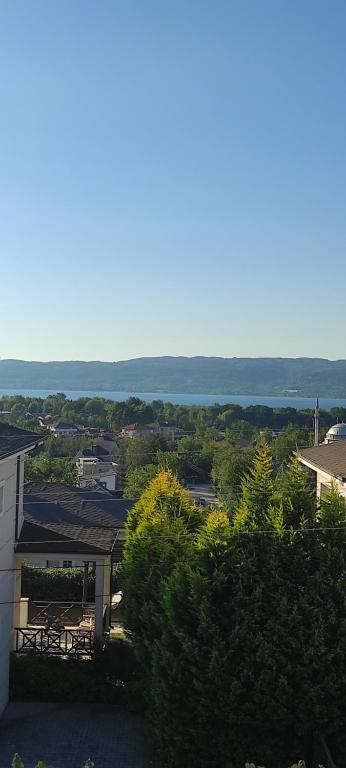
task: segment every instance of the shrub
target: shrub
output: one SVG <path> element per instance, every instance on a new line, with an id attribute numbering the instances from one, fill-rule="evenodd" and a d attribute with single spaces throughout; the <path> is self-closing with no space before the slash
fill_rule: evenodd
<path id="1" fill-rule="evenodd" d="M 119 573 L 126 596 L 126 627 L 131 631 L 135 651 L 145 675 L 147 710 L 162 768 L 176 768 L 192 764 L 197 768 L 243 768 L 250 755 L 256 766 L 287 768 L 301 754 L 309 768 L 322 760 L 317 734 L 337 732 L 346 719 L 345 669 L 346 609 L 345 503 L 334 492 L 322 501 L 318 516 L 306 477 L 294 462 L 279 490 L 274 480 L 269 447 L 261 443 L 253 465 L 243 483 L 240 501 L 232 522 L 220 509 L 199 522 L 174 477 L 160 472 L 129 514 L 124 559 Z"/>
<path id="2" fill-rule="evenodd" d="M 42 601 L 46 600 L 55 601 L 69 601 L 82 602 L 83 578 L 83 569 L 77 568 L 64 569 L 58 568 L 54 569 L 38 568 L 26 565 L 22 566 L 22 595 L 34 601 Z M 94 584 L 95 580 L 93 576 L 89 573 L 89 583 L 87 599 L 92 601 L 94 592 Z"/>
<path id="3" fill-rule="evenodd" d="M 66 659 L 31 654 L 25 655 L 12 655 L 10 669 L 10 684 L 11 698 L 15 700 L 66 703 L 115 703 L 126 702 L 132 695 L 132 689 L 135 685 L 139 673 L 130 642 L 116 639 L 107 644 L 106 648 L 91 659 Z"/>
<path id="4" fill-rule="evenodd" d="M 11 766 L 11 768 L 25 768 L 23 763 L 19 755 L 15 754 L 12 761 Z M 48 766 L 45 762 L 39 761 L 36 766 L 36 768 L 52 768 L 52 766 Z M 94 768 L 94 764 L 90 759 L 85 762 L 83 768 Z"/>
<path id="5" fill-rule="evenodd" d="M 298 763 L 291 766 L 291 768 L 305 768 L 305 762 L 303 761 L 299 761 Z M 245 768 L 265 768 L 260 766 L 255 766 L 255 764 L 251 763 L 252 764 L 247 763 L 245 766 Z M 319 768 L 323 768 L 323 766 L 319 766 Z"/>

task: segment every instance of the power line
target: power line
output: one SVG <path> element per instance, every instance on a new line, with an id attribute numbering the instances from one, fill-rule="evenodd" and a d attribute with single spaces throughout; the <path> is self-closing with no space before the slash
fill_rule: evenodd
<path id="1" fill-rule="evenodd" d="M 142 455 L 146 456 L 157 455 L 158 453 L 176 456 L 183 457 L 183 454 L 204 454 L 204 449 L 202 448 L 193 450 L 185 449 L 180 452 L 177 450 L 164 450 L 164 448 L 157 448 L 156 450 L 150 451 L 146 451 L 144 450 L 136 452 L 133 458 L 135 458 Z M 52 459 L 76 459 L 76 461 L 80 459 L 87 458 L 93 458 L 97 459 L 100 457 L 94 456 L 77 456 L 78 451 L 83 449 L 78 449 L 74 455 L 54 456 L 48 454 L 47 458 Z M 33 459 L 31 460 L 36 460 L 40 458 L 40 456 L 36 456 L 34 457 L 29 457 Z M 215 441 L 215 446 L 217 446 L 219 442 Z M 120 461 L 116 461 L 113 463 L 123 463 Z M 118 459 L 121 457 L 116 456 L 113 458 Z M 222 443 L 223 446 L 227 448 L 227 443 L 226 447 L 223 442 Z M 133 443 L 129 444 L 133 446 Z M 232 446 L 230 443 L 230 449 Z"/>
<path id="2" fill-rule="evenodd" d="M 331 526 L 300 528 L 270 529 L 256 529 L 230 530 L 234 537 L 246 535 L 276 535 L 279 539 L 281 535 L 291 535 L 296 533 L 303 534 L 309 534 L 313 533 L 322 534 L 326 532 L 346 531 L 346 524 L 341 526 Z M 193 532 L 185 531 L 169 534 L 163 534 L 152 532 L 146 534 L 142 534 L 141 537 L 150 541 L 157 540 L 168 541 L 188 537 L 192 542 L 196 541 L 203 530 L 204 529 Z M 67 544 L 77 542 L 80 544 L 88 544 L 77 538 L 69 538 L 63 541 L 60 539 L 56 540 L 52 539 L 33 541 L 29 540 L 20 542 L 21 546 L 32 545 L 53 544 Z M 14 552 L 18 556 L 24 556 L 40 554 L 45 554 L 45 552 L 39 553 Z M 90 553 L 89 561 L 92 561 L 92 556 L 104 556 L 104 553 Z M 0 572 L 21 570 L 14 568 L 0 569 Z M 75 554 L 78 558 L 86 553 L 71 552 L 67 554 Z M 121 542 L 125 544 L 127 540 L 118 540 L 116 537 L 114 544 Z M 109 530 L 112 528 L 100 527 L 100 531 Z M 47 554 L 56 554 L 52 553 L 47 552 Z"/>

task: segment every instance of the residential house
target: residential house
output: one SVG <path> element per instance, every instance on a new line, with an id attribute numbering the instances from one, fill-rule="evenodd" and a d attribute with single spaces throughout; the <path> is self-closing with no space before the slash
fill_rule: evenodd
<path id="1" fill-rule="evenodd" d="M 114 566 L 121 560 L 125 537 L 125 524 L 128 512 L 135 502 L 130 500 L 116 499 L 104 489 L 95 491 L 54 483 L 28 483 L 24 488 L 24 521 L 16 548 L 16 605 L 14 633 L 14 646 L 17 651 L 51 652 L 43 617 L 39 626 L 30 626 L 26 596 L 21 593 L 21 567 L 24 562 L 38 567 L 57 568 L 84 567 L 86 563 L 92 563 L 96 574 L 95 593 L 91 623 L 86 629 L 82 612 L 76 625 L 76 619 L 61 630 L 59 637 L 53 636 L 52 651 L 74 655 L 92 651 L 93 635 L 101 642 L 109 621 L 111 598 L 111 577 Z M 50 610 L 58 611 L 58 606 L 53 605 Z M 47 612 L 47 604 L 42 607 Z"/>
<path id="2" fill-rule="evenodd" d="M 315 474 L 317 498 L 321 498 L 333 482 L 341 495 L 346 498 L 346 440 L 334 440 L 313 447 L 305 448 L 300 450 L 298 455 L 301 463 Z"/>
<path id="3" fill-rule="evenodd" d="M 9 669 L 9 655 L 11 647 L 11 642 L 13 622 L 15 579 L 15 544 L 19 537 L 23 523 L 23 500 L 24 458 L 25 454 L 36 446 L 42 444 L 42 436 L 18 429 L 5 423 L 0 423 L 0 715 L 8 701 Z"/>
<path id="4" fill-rule="evenodd" d="M 66 422 L 60 420 L 52 424 L 48 424 L 49 429 L 55 437 L 64 438 L 70 438 L 74 436 L 78 433 L 79 429 L 76 425 L 72 425 Z"/>
<path id="5" fill-rule="evenodd" d="M 77 468 L 78 482 L 79 486 L 83 488 L 101 486 L 105 488 L 109 491 L 115 491 L 117 486 L 117 465 L 114 461 L 114 454 L 112 454 L 102 445 L 95 443 L 90 448 L 81 449 L 76 455 L 75 463 Z"/>
<path id="6" fill-rule="evenodd" d="M 120 436 L 126 438 L 132 439 L 134 438 L 145 437 L 151 434 L 159 434 L 159 424 L 156 422 L 149 424 L 145 424 L 135 423 L 126 425 L 121 429 Z"/>
<path id="7" fill-rule="evenodd" d="M 167 422 L 161 423 L 157 421 L 157 422 L 146 424 L 135 423 L 124 426 L 120 433 L 120 437 L 124 437 L 132 439 L 134 438 L 143 437 L 152 434 L 160 435 L 173 442 L 179 438 L 186 435 L 185 431 L 168 424 Z"/>

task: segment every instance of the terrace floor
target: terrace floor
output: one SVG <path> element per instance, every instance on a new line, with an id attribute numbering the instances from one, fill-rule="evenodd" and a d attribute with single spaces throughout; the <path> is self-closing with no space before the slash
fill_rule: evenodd
<path id="1" fill-rule="evenodd" d="M 26 768 L 34 768 L 39 759 L 56 768 L 81 768 L 89 757 L 94 763 L 96 768 L 154 768 L 153 757 L 146 736 L 142 718 L 131 714 L 113 705 L 94 704 L 88 705 L 13 702 L 9 704 L 0 722 L 0 768 L 10 768 L 12 757 L 17 752 L 21 757 Z"/>

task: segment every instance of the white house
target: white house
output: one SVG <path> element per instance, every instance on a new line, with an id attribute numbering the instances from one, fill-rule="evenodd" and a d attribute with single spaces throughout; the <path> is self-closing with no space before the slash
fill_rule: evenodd
<path id="1" fill-rule="evenodd" d="M 69 438 L 75 436 L 78 432 L 78 426 L 72 425 L 60 420 L 60 421 L 47 426 L 55 437 L 64 438 Z"/>
<path id="2" fill-rule="evenodd" d="M 81 488 L 89 488 L 102 486 L 109 491 L 115 491 L 117 484 L 117 465 L 113 462 L 109 462 L 101 461 L 100 459 L 91 457 L 79 457 L 76 462 L 77 473 L 78 477 L 78 483 Z"/>
<path id="3" fill-rule="evenodd" d="M 303 465 L 314 472 L 316 477 L 316 489 L 317 497 L 320 499 L 333 482 L 342 496 L 346 497 L 346 440 L 340 440 L 332 439 L 332 440 L 313 447 L 301 449 L 298 454 L 301 462 Z"/>
<path id="4" fill-rule="evenodd" d="M 9 668 L 9 657 L 11 646 L 14 608 L 15 576 L 15 544 L 19 537 L 23 523 L 23 491 L 24 469 L 24 454 L 36 446 L 42 443 L 42 437 L 10 426 L 4 423 L 0 423 L 0 715 L 6 705 L 8 700 Z"/>
<path id="5" fill-rule="evenodd" d="M 117 465 L 114 461 L 114 453 L 110 452 L 103 444 L 96 443 L 89 447 L 78 451 L 75 462 L 77 470 L 79 486 L 83 488 L 101 487 L 105 488 L 109 491 L 115 491 L 117 486 Z"/>

